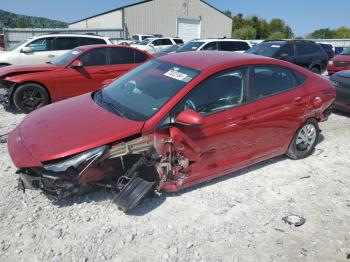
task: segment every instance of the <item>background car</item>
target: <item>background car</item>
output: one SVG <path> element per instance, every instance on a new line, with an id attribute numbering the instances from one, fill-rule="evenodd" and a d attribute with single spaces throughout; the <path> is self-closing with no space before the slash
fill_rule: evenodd
<path id="1" fill-rule="evenodd" d="M 287 61 L 295 64 L 305 68 L 315 73 L 320 74 L 326 71 L 327 64 L 328 60 L 328 56 L 325 52 L 319 45 L 312 41 L 300 40 L 268 40 L 256 45 L 247 51 L 248 53 L 265 56 Z"/>
<path id="2" fill-rule="evenodd" d="M 131 46 L 148 52 L 149 53 L 153 54 L 159 52 L 168 47 L 174 45 L 179 44 L 183 44 L 183 40 L 179 38 L 176 38 L 164 37 L 162 38 L 147 38 L 141 42 L 137 44 L 132 44 Z"/>
<path id="3" fill-rule="evenodd" d="M 98 44 L 112 44 L 109 38 L 95 35 L 63 34 L 51 34 L 49 35 L 43 35 L 28 39 L 13 46 L 4 52 L 0 54 L 0 67 L 2 66 L 23 64 L 46 63 L 52 61 L 56 57 L 58 57 L 66 53 L 67 51 L 79 46 Z"/>
<path id="4" fill-rule="evenodd" d="M 252 47 L 251 43 L 250 42 L 245 40 L 231 39 L 200 39 L 198 40 L 193 40 L 189 42 L 188 42 L 176 51 L 177 52 L 198 51 L 230 51 L 243 52 L 247 50 Z"/>
<path id="5" fill-rule="evenodd" d="M 338 55 L 337 55 L 331 59 L 328 63 L 327 70 L 329 74 L 330 75 L 340 71 L 346 70 L 350 70 L 350 48 L 346 48 Z"/>
<path id="6" fill-rule="evenodd" d="M 141 42 L 146 39 L 149 38 L 154 38 L 155 36 L 156 35 L 146 34 L 136 34 L 134 35 L 133 35 L 131 39 L 133 40 L 131 41 L 136 41 Z"/>
<path id="7" fill-rule="evenodd" d="M 340 110 L 350 113 L 350 70 L 346 70 L 348 71 L 344 71 L 338 72 L 330 76 L 330 78 L 334 85 L 336 89 L 336 100 L 333 105 L 334 108 Z"/>
<path id="8" fill-rule="evenodd" d="M 268 58 L 231 52 L 203 52 L 175 53 L 154 59 L 131 71 L 99 91 L 72 98 L 40 109 L 27 117 L 8 137 L 8 149 L 13 162 L 19 168 L 20 184 L 23 188 L 40 189 L 50 194 L 67 196 L 79 191 L 87 184 L 104 182 L 118 191 L 115 203 L 124 211 L 132 210 L 152 190 L 176 191 L 226 174 L 261 161 L 284 154 L 293 159 L 305 158 L 314 152 L 320 132 L 317 122 L 327 120 L 335 95 L 334 87 L 329 80 L 290 63 Z"/>
<path id="9" fill-rule="evenodd" d="M 335 55 L 335 48 L 333 44 L 324 42 L 317 42 L 323 49 L 327 54 L 329 59 L 333 58 Z"/>
<path id="10" fill-rule="evenodd" d="M 161 51 L 154 54 L 154 56 L 158 57 L 161 56 L 166 55 L 171 53 L 175 53 L 177 49 L 178 50 L 182 45 L 183 44 L 175 44 L 177 45 L 173 45 L 166 48 Z"/>
<path id="11" fill-rule="evenodd" d="M 63 99 L 93 91 L 102 87 L 103 81 L 118 77 L 142 63 L 153 57 L 149 54 L 137 49 L 124 46 L 104 45 L 90 45 L 75 48 L 64 55 L 54 60 L 50 64 L 34 66 L 9 66 L 0 68 L 0 91 L 2 88 L 2 94 L 0 100 L 5 106 L 12 104 L 22 111 L 27 113 L 32 111 L 49 103 L 55 102 Z"/>

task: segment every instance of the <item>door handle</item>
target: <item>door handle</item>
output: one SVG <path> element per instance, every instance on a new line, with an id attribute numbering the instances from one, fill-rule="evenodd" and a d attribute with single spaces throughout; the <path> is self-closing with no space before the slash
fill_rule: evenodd
<path id="1" fill-rule="evenodd" d="M 303 97 L 296 97 L 294 100 L 294 104 L 298 106 L 301 106 L 306 104 L 306 101 L 301 98 Z"/>
<path id="2" fill-rule="evenodd" d="M 100 70 L 99 73 L 102 74 L 107 74 L 109 73 L 105 70 Z"/>
<path id="3" fill-rule="evenodd" d="M 50 58 L 54 58 L 56 56 L 52 54 L 49 54 L 48 57 Z"/>

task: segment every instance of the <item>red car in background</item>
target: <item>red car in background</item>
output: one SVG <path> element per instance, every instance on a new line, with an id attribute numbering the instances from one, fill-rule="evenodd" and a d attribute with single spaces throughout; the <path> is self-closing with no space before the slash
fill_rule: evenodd
<path id="1" fill-rule="evenodd" d="M 27 113 L 32 111 L 47 104 L 71 97 L 94 91 L 102 87 L 102 83 L 108 79 L 113 79 L 118 77 L 141 64 L 149 59 L 153 58 L 153 56 L 143 51 L 129 47 L 117 45 L 91 45 L 78 47 L 68 52 L 64 55 L 53 60 L 51 64 L 35 65 L 8 66 L 0 68 L 0 102 L 6 105 L 12 104 L 17 107 L 20 111 Z"/>
<path id="2" fill-rule="evenodd" d="M 132 210 L 151 190 L 176 191 L 226 174 L 261 161 L 284 154 L 293 159 L 300 159 L 311 155 L 318 141 L 319 131 L 318 122 L 327 120 L 331 105 L 335 99 L 335 90 L 330 80 L 288 62 L 254 55 L 225 52 L 202 51 L 173 54 L 151 60 L 117 79 L 101 90 L 62 101 L 40 109 L 27 116 L 23 121 L 8 137 L 8 149 L 13 162 L 19 169 L 19 188 L 38 189 L 57 196 L 69 196 L 94 183 L 115 189 L 118 193 L 115 203 L 124 211 Z"/>
<path id="3" fill-rule="evenodd" d="M 329 60 L 327 68 L 328 74 L 331 75 L 337 72 L 345 70 L 350 70 L 350 48 L 346 48 L 338 55 L 337 55 L 330 60 Z"/>

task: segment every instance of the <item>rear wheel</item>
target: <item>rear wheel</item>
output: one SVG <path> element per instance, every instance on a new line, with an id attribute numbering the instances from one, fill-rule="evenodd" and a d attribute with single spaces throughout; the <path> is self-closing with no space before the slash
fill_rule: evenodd
<path id="1" fill-rule="evenodd" d="M 301 159 L 306 157 L 312 154 L 317 143 L 319 136 L 320 131 L 319 129 L 318 122 L 314 119 L 310 119 L 303 124 L 297 131 L 294 136 L 290 144 L 286 154 L 292 159 Z"/>
<path id="2" fill-rule="evenodd" d="M 25 113 L 28 113 L 36 109 L 44 106 L 48 104 L 49 102 L 49 96 L 45 88 L 38 84 L 34 83 L 27 83 L 19 86 L 14 90 L 13 97 L 13 102 L 16 107 L 21 111 Z"/>

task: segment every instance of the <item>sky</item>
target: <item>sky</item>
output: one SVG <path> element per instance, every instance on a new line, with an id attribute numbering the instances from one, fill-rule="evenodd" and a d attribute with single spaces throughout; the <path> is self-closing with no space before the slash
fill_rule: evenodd
<path id="1" fill-rule="evenodd" d="M 350 0 L 323 1 L 317 0 L 206 0 L 207 2 L 221 10 L 230 10 L 233 14 L 242 13 L 246 16 L 249 15 L 256 15 L 265 19 L 270 20 L 275 17 L 283 19 L 293 30 L 296 36 L 303 36 L 319 28 L 329 28 L 334 29 L 343 26 L 350 27 L 349 11 L 350 9 Z M 66 22 L 72 22 L 125 5 L 137 2 L 137 0 L 0 0 L 0 9 L 20 14 L 45 17 Z"/>

